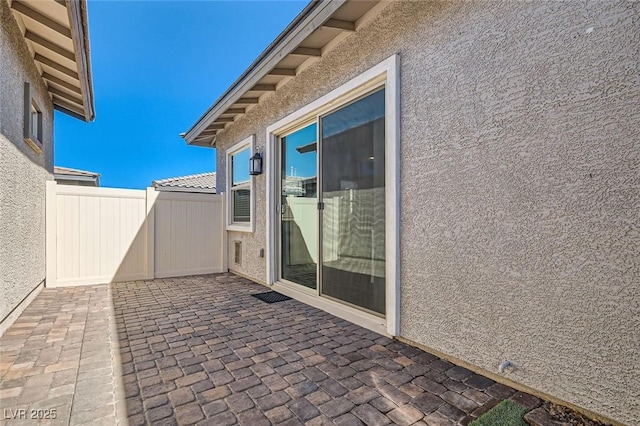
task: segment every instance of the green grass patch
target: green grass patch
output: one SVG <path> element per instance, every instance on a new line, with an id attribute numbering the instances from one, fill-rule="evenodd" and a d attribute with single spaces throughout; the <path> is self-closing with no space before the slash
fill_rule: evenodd
<path id="1" fill-rule="evenodd" d="M 526 413 L 531 410 L 510 400 L 504 400 L 477 419 L 471 422 L 469 426 L 527 426 L 527 424 L 523 418 Z"/>

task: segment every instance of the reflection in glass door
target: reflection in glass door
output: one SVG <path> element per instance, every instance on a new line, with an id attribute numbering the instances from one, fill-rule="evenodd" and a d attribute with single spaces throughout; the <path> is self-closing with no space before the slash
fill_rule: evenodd
<path id="1" fill-rule="evenodd" d="M 281 278 L 313 289 L 317 288 L 318 236 L 317 182 L 317 125 L 314 123 L 280 139 L 281 169 L 280 173 L 281 183 L 281 200 L 280 204 L 281 222 Z"/>
<path id="2" fill-rule="evenodd" d="M 385 315 L 385 157 L 384 88 L 320 118 L 322 139 L 320 143 L 321 167 L 321 201 L 323 205 L 321 224 L 322 246 L 321 294 L 347 303 L 379 315 Z"/>

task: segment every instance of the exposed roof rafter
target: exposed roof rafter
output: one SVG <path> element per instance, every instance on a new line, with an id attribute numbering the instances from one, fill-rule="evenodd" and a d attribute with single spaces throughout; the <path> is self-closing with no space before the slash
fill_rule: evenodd
<path id="1" fill-rule="evenodd" d="M 325 54 L 333 49 L 344 39 L 377 16 L 391 2 L 386 0 L 359 1 L 355 0 L 319 0 L 310 2 L 304 9 L 260 55 L 249 67 L 204 113 L 189 130 L 181 135 L 188 144 L 207 146 L 208 139 L 204 143 L 200 137 L 202 132 L 209 129 L 211 124 L 218 122 L 220 117 L 246 113 L 252 106 L 260 103 L 300 73 L 317 62 Z M 230 110 L 247 105 L 246 111 L 235 113 Z M 259 97 L 255 97 L 254 92 L 267 92 Z M 216 138 L 212 137 L 211 142 L 213 147 Z"/>
<path id="2" fill-rule="evenodd" d="M 291 52 L 291 54 L 305 56 L 318 57 L 322 56 L 322 54 L 321 49 L 315 48 L 302 47 L 298 47 Z"/>
<path id="3" fill-rule="evenodd" d="M 49 87 L 49 92 L 61 98 L 63 98 L 68 101 L 73 102 L 75 105 L 76 103 L 79 108 L 82 108 L 82 101 L 81 99 L 76 97 L 71 94 L 65 92 L 54 87 Z"/>
<path id="4" fill-rule="evenodd" d="M 354 32 L 355 30 L 355 24 L 356 23 L 347 21 L 335 19 L 330 19 L 326 21 L 326 22 L 322 24 L 323 27 L 339 29 L 341 30 Z"/>
<path id="5" fill-rule="evenodd" d="M 12 0 L 11 8 L 27 17 L 32 19 L 70 39 L 72 38 L 71 30 L 63 25 L 62 25 L 50 18 L 38 12 L 31 8 L 21 0 Z"/>
<path id="6" fill-rule="evenodd" d="M 207 130 L 218 129 L 216 130 L 221 130 L 225 128 L 226 124 L 222 123 L 213 123 L 208 126 Z"/>
<path id="7" fill-rule="evenodd" d="M 87 5 L 87 0 L 1 0 L 3 17 L 7 11 L 14 19 L 23 41 L 28 49 L 52 100 L 55 108 L 83 121 L 91 121 L 95 116 L 92 84 Z"/>
<path id="8" fill-rule="evenodd" d="M 60 55 L 72 61 L 75 61 L 75 54 L 71 51 L 70 51 L 43 38 L 38 35 L 27 30 L 25 33 L 25 38 L 43 47 L 48 50 Z"/>
<path id="9" fill-rule="evenodd" d="M 257 84 L 250 90 L 255 91 L 275 91 L 276 89 L 276 85 L 274 84 Z"/>
<path id="10" fill-rule="evenodd" d="M 74 117 L 84 120 L 84 113 L 81 107 L 72 103 L 67 101 L 54 93 L 55 102 L 54 103 L 54 108 L 58 109 L 62 108 L 61 110 L 65 112 L 71 112 Z"/>
<path id="11" fill-rule="evenodd" d="M 237 104 L 258 104 L 259 102 L 259 98 L 241 98 L 236 101 Z"/>
<path id="12" fill-rule="evenodd" d="M 81 92 L 80 88 L 61 79 L 45 72 L 43 72 L 42 77 L 44 79 L 50 82 L 65 88 L 79 94 L 81 94 Z"/>
<path id="13" fill-rule="evenodd" d="M 280 76 L 296 76 L 296 73 L 295 69 L 275 68 L 269 72 L 269 75 Z"/>
<path id="14" fill-rule="evenodd" d="M 79 81 L 78 73 L 70 69 L 65 67 L 54 61 L 41 55 L 36 53 L 34 59 L 35 61 L 47 66 L 69 76 Z"/>
<path id="15" fill-rule="evenodd" d="M 230 108 L 220 115 L 231 115 L 244 114 L 246 111 L 246 109 L 244 108 Z"/>

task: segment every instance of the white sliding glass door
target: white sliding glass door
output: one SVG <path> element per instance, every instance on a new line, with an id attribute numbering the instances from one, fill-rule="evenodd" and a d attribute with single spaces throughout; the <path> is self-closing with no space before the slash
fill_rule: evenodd
<path id="1" fill-rule="evenodd" d="M 321 213 L 321 233 L 322 243 L 321 294 L 379 315 L 385 315 L 385 167 L 384 90 L 380 90 L 319 118 L 321 130 L 321 202 L 324 208 Z"/>
<path id="2" fill-rule="evenodd" d="M 281 278 L 312 289 L 317 289 L 318 238 L 317 181 L 317 145 L 316 141 L 317 125 L 313 123 L 285 136 L 280 138 L 280 230 L 280 255 Z"/>
<path id="3" fill-rule="evenodd" d="M 385 110 L 385 89 L 381 88 L 376 91 L 316 117 L 311 123 L 278 137 L 279 179 L 278 201 L 279 225 L 279 279 L 315 290 L 317 295 L 357 308 L 378 316 L 385 315 Z"/>

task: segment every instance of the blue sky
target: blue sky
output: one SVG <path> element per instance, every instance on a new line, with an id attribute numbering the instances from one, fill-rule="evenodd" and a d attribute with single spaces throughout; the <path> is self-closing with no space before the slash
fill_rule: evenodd
<path id="1" fill-rule="evenodd" d="M 188 146 L 180 137 L 249 65 L 307 4 L 307 0 L 294 1 L 88 1 L 92 67 L 96 112 L 95 122 L 86 123 L 57 112 L 55 119 L 55 165 L 100 172 L 102 186 L 129 188 L 146 188 L 152 180 L 215 170 L 215 150 Z"/>

